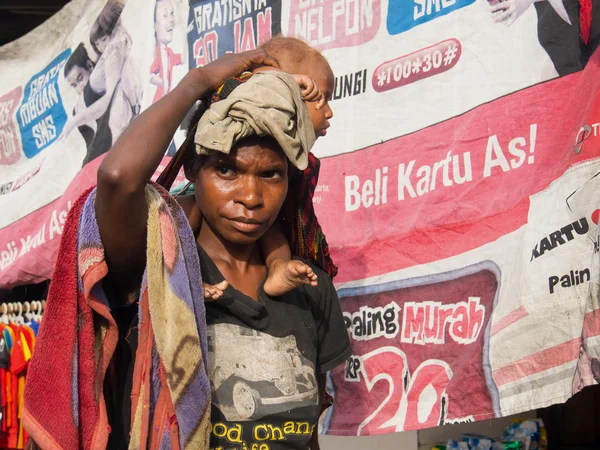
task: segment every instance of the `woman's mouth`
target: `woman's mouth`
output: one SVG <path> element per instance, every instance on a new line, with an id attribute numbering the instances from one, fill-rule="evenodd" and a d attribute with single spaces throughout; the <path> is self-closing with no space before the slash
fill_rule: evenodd
<path id="1" fill-rule="evenodd" d="M 262 227 L 263 223 L 255 219 L 248 218 L 244 217 L 237 217 L 229 219 L 233 227 L 242 232 L 252 232 Z"/>

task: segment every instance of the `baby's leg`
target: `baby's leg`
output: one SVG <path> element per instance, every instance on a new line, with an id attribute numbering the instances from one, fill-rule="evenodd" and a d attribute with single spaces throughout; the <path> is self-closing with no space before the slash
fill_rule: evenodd
<path id="1" fill-rule="evenodd" d="M 266 294 L 275 297 L 280 296 L 304 284 L 314 286 L 318 285 L 317 276 L 313 271 L 312 268 L 303 262 L 298 260 L 290 260 L 274 259 L 269 266 L 269 273 L 264 285 L 264 290 Z"/>
<path id="2" fill-rule="evenodd" d="M 308 265 L 300 261 L 292 260 L 291 250 L 288 241 L 277 223 L 275 223 L 260 240 L 261 249 L 267 266 L 269 270 L 267 279 L 264 286 L 265 294 L 272 296 L 280 296 L 303 284 L 317 285 L 317 276 Z"/>

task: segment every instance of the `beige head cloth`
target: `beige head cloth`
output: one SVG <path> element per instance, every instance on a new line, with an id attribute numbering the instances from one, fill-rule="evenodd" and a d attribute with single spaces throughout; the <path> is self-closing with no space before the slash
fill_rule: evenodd
<path id="1" fill-rule="evenodd" d="M 249 80 L 235 88 L 228 97 L 212 104 L 200 119 L 195 136 L 196 152 L 201 155 L 211 154 L 216 151 L 226 153 L 240 140 L 253 135 L 264 136 L 272 136 L 278 143 L 292 164 L 302 171 L 308 166 L 308 155 L 316 139 L 314 130 L 308 110 L 303 100 L 299 86 L 292 76 L 286 73 L 275 71 L 254 74 Z"/>

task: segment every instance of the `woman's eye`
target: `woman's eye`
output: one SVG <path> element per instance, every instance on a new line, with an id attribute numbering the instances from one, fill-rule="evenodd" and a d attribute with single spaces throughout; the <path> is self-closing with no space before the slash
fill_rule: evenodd
<path id="1" fill-rule="evenodd" d="M 225 166 L 221 166 L 216 170 L 222 175 L 233 175 L 234 172 L 233 171 L 230 167 Z"/>
<path id="2" fill-rule="evenodd" d="M 268 171 L 263 173 L 263 177 L 265 178 L 272 179 L 276 179 L 281 178 L 282 175 L 281 172 L 277 171 Z"/>

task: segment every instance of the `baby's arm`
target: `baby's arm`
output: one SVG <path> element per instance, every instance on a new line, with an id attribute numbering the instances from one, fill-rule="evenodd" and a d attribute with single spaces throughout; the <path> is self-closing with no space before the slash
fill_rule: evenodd
<path id="1" fill-rule="evenodd" d="M 195 237 L 199 234 L 202 223 L 202 215 L 196 204 L 194 195 L 183 195 L 175 197 L 179 203 L 187 217 Z M 215 285 L 211 285 L 203 282 L 203 292 L 205 301 L 216 300 L 223 295 L 223 291 L 227 288 L 229 283 L 225 280 L 220 283 Z"/>
<path id="2" fill-rule="evenodd" d="M 309 284 L 313 286 L 317 286 L 317 276 L 309 266 L 301 261 L 297 260 L 292 260 L 291 250 L 288 241 L 277 223 L 275 223 L 259 241 L 265 262 L 268 268 L 268 276 L 264 286 L 265 293 L 273 297 L 280 296 L 296 288 L 303 284 Z"/>
<path id="3" fill-rule="evenodd" d="M 276 222 L 265 234 L 260 240 L 260 248 L 268 268 L 276 260 L 290 261 L 292 258 L 291 250 L 289 244 L 278 223 Z"/>
<path id="4" fill-rule="evenodd" d="M 302 93 L 302 97 L 305 102 L 317 102 L 316 109 L 320 109 L 327 101 L 327 100 L 314 80 L 310 77 L 306 75 L 300 74 L 292 74 L 292 76 L 298 84 L 300 88 Z"/>

